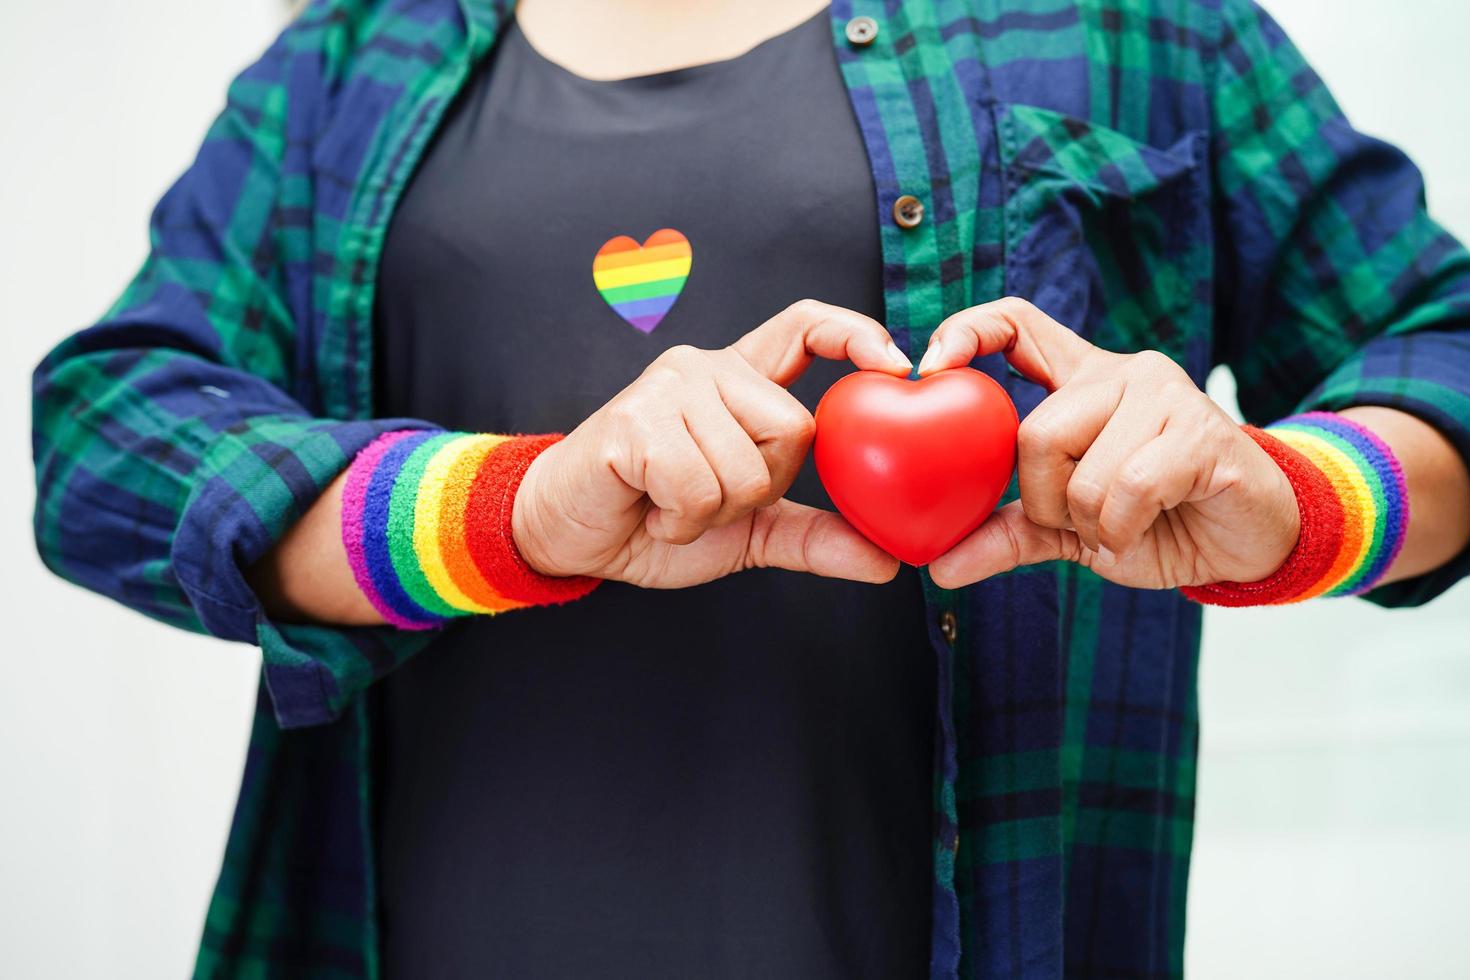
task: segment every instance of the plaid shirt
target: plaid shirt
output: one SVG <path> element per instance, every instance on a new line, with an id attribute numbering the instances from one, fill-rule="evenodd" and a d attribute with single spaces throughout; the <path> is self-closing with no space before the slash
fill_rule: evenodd
<path id="1" fill-rule="evenodd" d="M 372 420 L 370 311 L 387 219 L 446 106 L 493 41 L 510 5 L 489 0 L 326 0 L 312 4 L 234 85 L 194 164 L 157 206 L 148 262 L 104 320 L 60 344 L 35 373 L 36 535 L 46 563 L 67 578 L 167 622 L 262 646 L 265 682 L 236 814 L 197 965 L 198 976 L 374 977 L 377 973 L 369 722 L 360 693 L 425 642 L 387 629 L 286 625 L 266 618 L 242 575 L 368 441 L 405 420 Z M 1162 349 L 1202 382 L 1213 364 L 1231 365 L 1249 419 L 1366 403 L 1395 406 L 1433 422 L 1470 458 L 1470 255 L 1425 215 L 1420 175 L 1396 149 L 1354 132 L 1289 40 L 1248 0 L 837 0 L 831 11 L 834 42 L 876 179 L 888 320 L 899 344 L 916 354 L 945 314 L 1008 293 L 1027 297 L 1095 343 L 1114 350 Z M 1048 563 L 953 592 L 927 586 L 941 723 L 936 745 L 932 977 L 1162 977 L 1180 974 L 1196 746 L 1196 664 L 1201 612 L 1174 592 L 1121 589 L 1075 566 Z M 1465 558 L 1433 574 L 1380 589 L 1371 598 L 1396 605 L 1426 601 L 1466 572 Z M 1045 393 L 985 359 L 1025 414 Z M 899 194 L 917 195 L 927 209 L 921 225 L 905 230 L 888 217 Z M 843 29 L 859 13 L 878 21 L 877 41 L 853 47 Z"/>

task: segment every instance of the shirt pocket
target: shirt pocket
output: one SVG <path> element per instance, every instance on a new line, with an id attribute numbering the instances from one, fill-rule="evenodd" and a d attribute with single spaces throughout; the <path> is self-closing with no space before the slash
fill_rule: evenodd
<path id="1" fill-rule="evenodd" d="M 1202 377 L 1207 368 L 1211 297 L 1212 242 L 1204 132 L 1190 132 L 1166 149 L 1148 145 L 1122 132 L 1055 111 L 1025 104 L 1001 103 L 995 109 L 1005 195 L 1004 218 L 1006 291 L 1032 302 L 1097 345 L 1117 351 L 1160 349 Z"/>

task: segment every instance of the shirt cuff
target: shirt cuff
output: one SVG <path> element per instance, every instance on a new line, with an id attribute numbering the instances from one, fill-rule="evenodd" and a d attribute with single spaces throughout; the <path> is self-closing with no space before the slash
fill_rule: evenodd
<path id="1" fill-rule="evenodd" d="M 359 451 L 387 430 L 431 427 L 416 420 L 333 421 L 300 416 L 255 416 L 222 431 L 206 448 L 171 544 L 171 563 L 179 584 L 208 633 L 221 638 L 261 645 L 266 679 L 278 720 L 284 728 L 319 723 L 334 719 L 353 695 L 404 659 L 410 645 L 377 635 L 396 632 L 384 628 L 360 630 L 285 625 L 269 619 L 245 574 L 319 497 Z"/>

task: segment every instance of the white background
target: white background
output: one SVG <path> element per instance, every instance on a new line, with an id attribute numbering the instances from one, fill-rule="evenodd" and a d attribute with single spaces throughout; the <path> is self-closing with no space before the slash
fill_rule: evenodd
<path id="1" fill-rule="evenodd" d="M 34 554 L 30 533 L 29 369 L 53 343 L 96 318 L 125 284 L 144 254 L 146 217 L 151 205 L 191 157 L 229 78 L 261 50 L 286 16 L 282 0 L 139 0 L 135 4 L 10 0 L 0 6 L 0 446 L 11 475 L 0 488 L 0 590 L 5 624 L 0 683 L 0 975 L 21 978 L 158 978 L 188 972 L 223 845 L 243 757 L 258 662 L 256 651 L 169 630 L 49 577 Z M 1189 941 L 1193 977 L 1444 978 L 1470 976 L 1470 930 L 1464 925 L 1464 883 L 1470 880 L 1470 589 L 1468 582 L 1424 610 L 1389 613 L 1349 600 L 1278 611 L 1210 612 L 1202 668 L 1203 746 Z M 1469 5 L 1460 0 L 1278 0 L 1270 5 L 1329 81 L 1359 127 L 1405 145 L 1428 173 L 1432 208 L 1463 237 L 1470 237 Z"/>

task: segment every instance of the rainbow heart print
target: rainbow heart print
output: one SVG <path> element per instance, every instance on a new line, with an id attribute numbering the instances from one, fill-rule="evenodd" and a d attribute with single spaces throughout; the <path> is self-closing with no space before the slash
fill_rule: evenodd
<path id="1" fill-rule="evenodd" d="M 666 228 L 654 232 L 641 245 L 629 236 L 619 235 L 606 242 L 597 252 L 593 264 L 594 283 L 602 297 L 620 317 L 645 334 L 650 333 L 668 313 L 684 287 L 691 269 L 692 250 L 688 239 L 677 230 Z"/>

